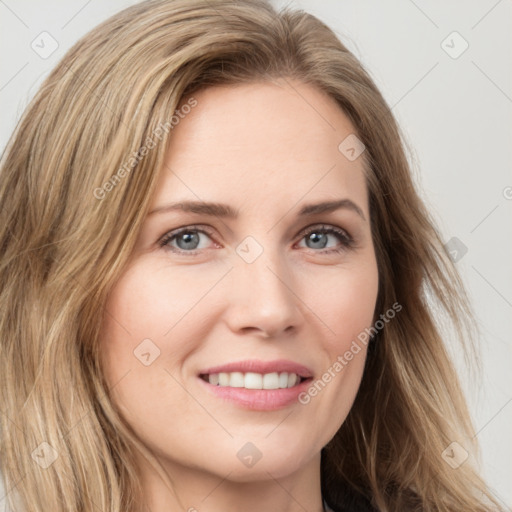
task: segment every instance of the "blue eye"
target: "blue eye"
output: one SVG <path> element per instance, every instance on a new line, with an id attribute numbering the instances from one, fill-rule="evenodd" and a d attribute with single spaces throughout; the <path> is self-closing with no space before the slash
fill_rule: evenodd
<path id="1" fill-rule="evenodd" d="M 183 250 L 192 249 L 196 249 L 199 244 L 200 240 L 200 235 L 196 232 L 183 232 L 178 235 L 174 236 L 179 249 Z"/>
<path id="2" fill-rule="evenodd" d="M 170 233 L 164 236 L 164 237 L 159 243 L 161 247 L 167 247 L 176 252 L 183 252 L 194 253 L 194 251 L 206 248 L 204 247 L 199 247 L 201 242 L 201 238 L 206 237 L 210 238 L 210 234 L 203 230 L 190 226 Z"/>
<path id="3" fill-rule="evenodd" d="M 301 241 L 305 240 L 306 245 L 299 246 L 315 250 L 321 254 L 332 253 L 338 253 L 351 248 L 354 244 L 354 240 L 345 230 L 332 226 L 319 225 L 308 228 L 300 233 Z M 203 228 L 193 226 L 189 226 L 171 232 L 165 235 L 159 242 L 160 247 L 167 248 L 172 252 L 193 255 L 203 249 L 208 249 L 207 239 L 211 239 L 212 235 Z M 334 245 L 331 243 L 334 239 Z"/>
<path id="4" fill-rule="evenodd" d="M 339 252 L 351 248 L 355 242 L 346 231 L 332 226 L 326 226 L 322 225 L 309 228 L 301 233 L 302 237 L 301 241 L 305 239 L 307 248 L 312 249 L 321 249 L 323 253 Z M 337 240 L 340 246 L 333 246 L 327 247 L 329 242 L 329 238 Z"/>

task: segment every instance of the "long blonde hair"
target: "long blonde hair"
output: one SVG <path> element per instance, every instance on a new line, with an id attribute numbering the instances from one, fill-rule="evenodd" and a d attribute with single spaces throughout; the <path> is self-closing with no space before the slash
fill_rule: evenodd
<path id="1" fill-rule="evenodd" d="M 2 156 L 0 174 L 0 306 L 1 469 L 6 485 L 7 499 L 14 510 L 45 512 L 142 510 L 143 497 L 134 455 L 138 450 L 153 459 L 112 404 L 102 371 L 99 344 L 101 323 L 107 294 L 124 268 L 146 214 L 171 133 L 169 122 L 183 100 L 190 100 L 194 92 L 211 85 L 294 78 L 314 85 L 334 98 L 356 128 L 365 146 L 372 229 L 379 270 L 379 292 L 375 318 L 397 301 L 404 308 L 371 343 L 361 387 L 346 421 L 322 452 L 322 492 L 329 505 L 343 509 L 345 492 L 355 503 L 369 501 L 381 511 L 468 511 L 501 510 L 501 505 L 478 475 L 471 460 L 477 455 L 470 418 L 456 373 L 445 350 L 436 315 L 444 312 L 462 338 L 467 338 L 469 310 L 461 281 L 444 252 L 438 233 L 415 189 L 404 149 L 403 138 L 390 110 L 368 73 L 326 25 L 304 11 L 277 11 L 264 0 L 152 0 L 132 6 L 99 25 L 76 44 L 50 74 L 26 110 Z M 441 458 L 444 451 L 455 440 L 472 456 L 455 470 Z M 472 344 L 465 344 L 466 354 L 471 354 Z"/>

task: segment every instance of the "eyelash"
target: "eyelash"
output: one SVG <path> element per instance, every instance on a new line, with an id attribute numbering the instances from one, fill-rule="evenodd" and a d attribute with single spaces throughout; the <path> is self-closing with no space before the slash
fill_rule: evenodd
<path id="1" fill-rule="evenodd" d="M 354 239 L 344 230 L 334 226 L 318 224 L 306 228 L 299 233 L 300 240 L 312 233 L 329 234 L 334 234 L 341 243 L 341 247 L 322 250 L 309 249 L 315 252 L 323 254 L 340 253 L 354 247 L 355 243 Z M 196 232 L 205 234 L 213 239 L 213 234 L 202 226 L 192 225 L 172 231 L 163 236 L 158 243 L 161 248 L 166 248 L 172 252 L 179 254 L 195 255 L 202 251 L 200 249 L 187 251 L 175 248 L 169 245 L 173 240 L 183 233 Z"/>

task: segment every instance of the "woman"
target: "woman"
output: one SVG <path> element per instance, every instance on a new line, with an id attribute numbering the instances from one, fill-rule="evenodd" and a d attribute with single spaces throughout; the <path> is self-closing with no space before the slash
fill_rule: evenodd
<path id="1" fill-rule="evenodd" d="M 153 0 L 135 5 L 104 22 L 75 45 L 47 79 L 25 113 L 2 159 L 0 183 L 2 263 L 1 316 L 2 467 L 8 499 L 14 510 L 90 511 L 197 510 L 470 511 L 503 510 L 474 468 L 476 449 L 466 404 L 440 334 L 440 315 L 452 322 L 465 342 L 470 330 L 463 286 L 445 255 L 437 232 L 414 188 L 396 121 L 367 72 L 327 27 L 308 13 L 278 12 L 264 1 Z"/>

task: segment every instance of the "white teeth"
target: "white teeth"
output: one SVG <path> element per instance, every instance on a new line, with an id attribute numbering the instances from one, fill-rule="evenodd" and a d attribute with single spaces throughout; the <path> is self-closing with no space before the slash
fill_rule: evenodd
<path id="1" fill-rule="evenodd" d="M 263 387 L 263 379 L 261 374 L 249 372 L 244 375 L 244 387 L 248 389 L 262 389 Z M 230 386 L 231 384 L 231 379 L 230 381 Z"/>
<path id="2" fill-rule="evenodd" d="M 244 374 L 240 372 L 234 372 L 230 374 L 229 375 L 229 383 L 230 387 L 244 387 Z"/>
<path id="3" fill-rule="evenodd" d="M 299 379 L 297 375 L 293 373 L 289 373 L 291 374 L 288 374 L 288 387 L 291 387 L 295 385 Z"/>
<path id="4" fill-rule="evenodd" d="M 240 372 L 232 372 L 230 373 L 223 372 L 216 374 L 211 374 L 207 375 L 207 380 L 210 384 L 214 385 L 234 387 L 250 389 L 269 389 L 267 390 L 289 388 L 299 383 L 300 377 L 294 373 L 282 372 L 280 373 L 274 372 L 266 374 L 262 374 L 251 372 L 244 373 Z"/>
<path id="5" fill-rule="evenodd" d="M 218 376 L 219 380 L 218 384 L 221 386 L 228 386 L 230 381 L 230 377 L 228 373 L 219 373 Z"/>
<path id="6" fill-rule="evenodd" d="M 277 373 L 268 373 L 270 374 L 265 374 L 263 377 L 263 389 L 279 389 L 279 374 Z"/>

